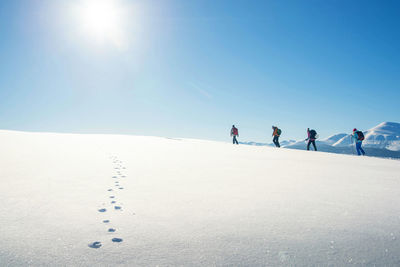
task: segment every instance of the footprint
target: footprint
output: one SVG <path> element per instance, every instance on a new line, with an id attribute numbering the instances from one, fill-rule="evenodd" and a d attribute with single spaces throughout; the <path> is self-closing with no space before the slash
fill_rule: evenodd
<path id="1" fill-rule="evenodd" d="M 115 196 L 111 196 L 108 198 L 115 198 Z"/>
<path id="2" fill-rule="evenodd" d="M 113 176 L 112 178 L 119 178 L 117 176 Z"/>
<path id="3" fill-rule="evenodd" d="M 121 189 L 125 189 L 122 187 L 118 188 Z"/>
<path id="4" fill-rule="evenodd" d="M 97 210 L 100 212 L 106 212 L 106 209 L 104 208 L 102 209 Z"/>
<path id="5" fill-rule="evenodd" d="M 103 223 L 109 223 L 111 221 L 109 220 L 103 220 Z"/>
<path id="6" fill-rule="evenodd" d="M 122 208 L 119 206 L 115 206 L 115 208 L 114 206 L 115 210 L 120 210 Z"/>
<path id="7" fill-rule="evenodd" d="M 100 248 L 102 246 L 101 242 L 97 241 L 95 242 L 94 242 L 88 245 L 89 247 L 94 248 Z M 119 241 L 115 241 L 117 242 L 121 242 L 123 240 Z"/>
<path id="8" fill-rule="evenodd" d="M 120 177 L 125 178 L 127 176 L 122 176 Z"/>
<path id="9" fill-rule="evenodd" d="M 120 238 L 114 238 L 113 237 L 112 242 L 121 242 L 124 240 Z"/>
<path id="10" fill-rule="evenodd" d="M 112 189 L 108 189 L 107 191 L 114 191 Z"/>
<path id="11" fill-rule="evenodd" d="M 111 204 L 115 204 L 117 202 L 115 201 L 111 201 Z"/>
<path id="12" fill-rule="evenodd" d="M 109 228 L 108 231 L 109 232 L 115 232 L 117 230 L 113 228 Z"/>

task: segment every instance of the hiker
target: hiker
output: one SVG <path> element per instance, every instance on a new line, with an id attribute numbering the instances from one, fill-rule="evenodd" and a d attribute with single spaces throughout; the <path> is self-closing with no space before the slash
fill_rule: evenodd
<path id="1" fill-rule="evenodd" d="M 274 143 L 276 147 L 280 147 L 279 140 L 279 138 L 281 134 L 281 129 L 280 129 L 276 126 L 272 126 L 273 132 L 272 137 L 273 135 L 273 143 Z"/>
<path id="2" fill-rule="evenodd" d="M 234 126 L 236 125 L 232 125 L 231 134 L 231 138 L 233 135 L 233 144 L 239 144 L 237 140 L 238 135 L 239 137 L 238 129 Z"/>
<path id="3" fill-rule="evenodd" d="M 362 131 L 359 131 L 355 128 L 353 129 L 352 140 L 353 138 L 356 144 L 356 148 L 358 155 L 365 155 L 365 151 L 362 148 L 362 143 L 364 139 L 364 135 Z"/>
<path id="4" fill-rule="evenodd" d="M 317 151 L 315 140 L 317 139 L 317 132 L 315 130 L 311 130 L 308 128 L 307 127 L 307 132 L 308 138 L 307 137 L 306 142 L 308 139 L 307 149 L 308 150 L 310 150 L 310 144 L 313 144 L 314 150 Z"/>

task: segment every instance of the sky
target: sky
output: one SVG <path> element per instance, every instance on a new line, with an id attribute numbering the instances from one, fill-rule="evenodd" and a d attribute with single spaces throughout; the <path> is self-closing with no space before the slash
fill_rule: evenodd
<path id="1" fill-rule="evenodd" d="M 0 5 L 0 129 L 11 130 L 82 133 L 106 133 L 180 137 L 230 141 L 229 132 L 233 123 L 238 127 L 241 141 L 271 142 L 272 124 L 282 128 L 282 139 L 305 139 L 307 127 L 316 129 L 321 138 L 340 132 L 351 132 L 354 127 L 365 131 L 384 121 L 400 122 L 400 52 L 400 1 L 349 1 L 345 0 L 310 1 L 186 0 L 98 0 L 95 5 L 93 0 L 1 0 Z"/>

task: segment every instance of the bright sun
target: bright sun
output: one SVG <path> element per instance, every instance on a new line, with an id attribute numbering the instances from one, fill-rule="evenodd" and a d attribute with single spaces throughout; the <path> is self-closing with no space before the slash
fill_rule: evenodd
<path id="1" fill-rule="evenodd" d="M 124 26 L 123 18 L 126 11 L 119 0 L 82 0 L 76 7 L 76 14 L 79 22 L 79 26 L 83 34 L 99 42 L 103 43 L 110 42 L 118 46 L 123 46 L 125 41 Z"/>

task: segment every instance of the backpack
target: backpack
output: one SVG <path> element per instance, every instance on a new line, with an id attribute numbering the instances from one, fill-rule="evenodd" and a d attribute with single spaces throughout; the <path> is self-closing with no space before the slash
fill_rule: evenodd
<path id="1" fill-rule="evenodd" d="M 317 132 L 314 130 L 310 130 L 310 138 L 313 139 L 317 139 Z"/>
<path id="2" fill-rule="evenodd" d="M 232 128 L 232 134 L 234 135 L 238 135 L 238 129 L 236 128 Z"/>
<path id="3" fill-rule="evenodd" d="M 278 128 L 277 131 L 277 135 L 280 136 L 282 132 L 282 130 Z"/>
<path id="4" fill-rule="evenodd" d="M 364 136 L 363 132 L 362 131 L 358 131 L 356 132 L 357 136 L 357 140 L 363 141 L 365 137 Z"/>

